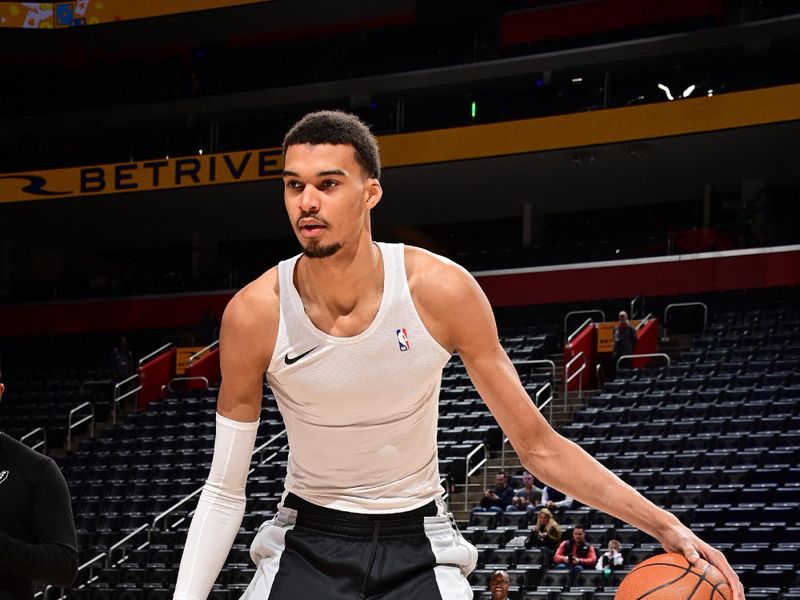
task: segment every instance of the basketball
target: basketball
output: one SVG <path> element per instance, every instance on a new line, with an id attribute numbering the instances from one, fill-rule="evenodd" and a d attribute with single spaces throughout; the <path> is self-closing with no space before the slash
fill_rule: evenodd
<path id="1" fill-rule="evenodd" d="M 732 590 L 724 576 L 714 567 L 704 561 L 694 567 L 681 553 L 666 553 L 652 557 L 640 563 L 624 578 L 615 596 L 615 600 L 635 600 L 645 598 L 649 600 L 688 600 L 692 599 L 713 600 L 732 600 Z"/>

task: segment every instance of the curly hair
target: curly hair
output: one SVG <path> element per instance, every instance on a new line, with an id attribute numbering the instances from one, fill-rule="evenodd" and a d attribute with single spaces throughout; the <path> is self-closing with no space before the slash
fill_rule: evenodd
<path id="1" fill-rule="evenodd" d="M 377 141 L 370 131 L 367 125 L 356 115 L 339 111 L 326 110 L 309 113 L 303 117 L 290 128 L 283 141 L 283 151 L 284 157 L 289 146 L 303 144 L 345 144 L 353 146 L 356 160 L 367 177 L 379 179 L 381 168 L 379 150 Z"/>

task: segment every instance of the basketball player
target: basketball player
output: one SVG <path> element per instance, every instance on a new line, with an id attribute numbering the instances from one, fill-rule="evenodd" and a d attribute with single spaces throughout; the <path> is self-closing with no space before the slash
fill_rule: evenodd
<path id="1" fill-rule="evenodd" d="M 458 352 L 475 386 L 519 454 L 523 465 L 545 483 L 643 530 L 695 563 L 702 555 L 725 573 L 736 591 L 735 600 L 744 600 L 741 584 L 721 553 L 699 539 L 671 514 L 653 505 L 570 441 L 557 434 L 535 408 L 499 342 L 491 306 L 475 280 L 460 266 L 421 249 L 373 242 L 369 216 L 382 197 L 377 143 L 365 125 L 354 116 L 335 112 L 310 113 L 293 126 L 284 140 L 284 204 L 303 253 L 276 266 L 238 292 L 224 312 L 220 341 L 223 378 L 217 407 L 215 448 L 210 473 L 188 533 L 174 598 L 199 600 L 207 596 L 238 532 L 245 506 L 245 483 L 259 418 L 265 371 L 287 427 L 290 450 L 284 494 L 276 517 L 262 525 L 250 548 L 258 569 L 243 598 L 254 600 L 297 598 L 467 599 L 473 596 L 465 576 L 474 568 L 478 553 L 456 530 L 441 499 L 437 459 L 437 404 L 442 370 L 453 352 Z"/>

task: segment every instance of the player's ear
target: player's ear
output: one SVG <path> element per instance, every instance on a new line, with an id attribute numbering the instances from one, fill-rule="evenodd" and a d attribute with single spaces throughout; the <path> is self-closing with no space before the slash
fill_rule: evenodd
<path id="1" fill-rule="evenodd" d="M 366 183 L 365 188 L 366 199 L 365 200 L 368 209 L 372 209 L 380 200 L 382 196 L 382 188 L 378 179 L 374 178 L 369 178 Z"/>

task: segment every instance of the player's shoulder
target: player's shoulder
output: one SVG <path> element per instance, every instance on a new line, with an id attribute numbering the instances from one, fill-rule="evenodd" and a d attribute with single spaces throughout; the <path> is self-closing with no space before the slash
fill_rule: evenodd
<path id="1" fill-rule="evenodd" d="M 23 443 L 7 435 L 0 433 L 0 449 L 4 455 L 19 465 L 24 465 L 26 469 L 37 470 L 47 467 L 51 463 L 55 466 L 54 460 L 32 449 Z"/>
<path id="2" fill-rule="evenodd" d="M 457 289 L 472 279 L 470 274 L 464 268 L 448 258 L 415 246 L 405 246 L 405 262 L 406 272 L 412 292 L 416 289 L 420 291 L 430 290 L 435 292 L 440 291 Z"/>
<path id="3" fill-rule="evenodd" d="M 228 303 L 223 316 L 223 328 L 232 329 L 248 328 L 258 324 L 267 324 L 279 317 L 279 306 L 278 271 L 277 267 L 273 267 L 256 279 L 247 284 L 236 293 Z"/>

